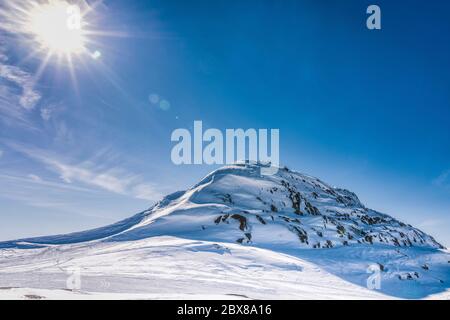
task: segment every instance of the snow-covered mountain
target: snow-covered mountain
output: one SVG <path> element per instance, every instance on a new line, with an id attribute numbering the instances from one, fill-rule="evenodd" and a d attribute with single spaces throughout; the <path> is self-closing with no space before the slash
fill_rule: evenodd
<path id="1" fill-rule="evenodd" d="M 294 275 L 295 280 L 288 281 L 291 287 L 280 287 L 281 282 L 264 283 L 266 277 L 260 277 L 258 282 L 264 289 L 250 285 L 247 290 L 240 288 L 228 294 L 256 298 L 276 298 L 280 297 L 307 298 L 305 291 L 313 298 L 343 298 L 332 293 L 340 288 L 349 294 L 343 297 L 378 298 L 392 296 L 406 298 L 421 298 L 434 294 L 446 294 L 450 279 L 450 256 L 447 250 L 432 237 L 419 230 L 388 215 L 366 208 L 353 192 L 330 186 L 316 178 L 282 168 L 273 176 L 260 175 L 262 164 L 243 163 L 224 167 L 213 172 L 187 191 L 172 193 L 148 210 L 110 226 L 73 234 L 0 242 L 0 287 L 7 274 L 21 273 L 40 264 L 43 274 L 52 274 L 55 265 L 61 268 L 61 258 L 81 266 L 89 266 L 89 270 L 118 281 L 121 267 L 133 273 L 128 261 L 147 261 L 154 250 L 160 258 L 164 254 L 155 249 L 172 241 L 177 244 L 164 251 L 169 258 L 164 273 L 169 290 L 170 260 L 175 266 L 182 260 L 186 269 L 191 265 L 185 260 L 196 262 L 195 268 L 203 280 L 209 276 L 211 283 L 202 288 L 207 292 L 223 296 L 228 285 L 218 283 L 211 273 L 224 272 L 222 281 L 235 282 L 231 270 L 248 268 L 249 272 L 243 272 L 241 276 L 248 280 L 254 277 L 254 264 L 265 270 L 277 269 L 271 276 Z M 364 288 L 371 269 L 367 270 L 372 265 L 379 267 L 382 295 Z M 293 259 L 284 272 L 279 270 L 280 259 Z M 118 258 L 110 260 L 97 257 L 96 252 L 107 250 L 109 255 Z M 117 293 L 143 292 L 118 286 Z M 16 285 L 6 286 L 12 289 L 31 286 L 19 281 Z M 148 266 L 134 262 L 138 269 L 154 270 Z M 105 274 L 105 261 L 113 265 Z M 238 283 L 245 288 L 246 281 L 241 279 Z M 199 275 L 192 272 L 190 282 Z M 51 264 L 57 255 L 60 262 Z M 135 287 L 142 288 L 138 279 Z M 315 292 L 315 286 L 324 289 Z M 92 258 L 82 263 L 90 254 Z M 274 290 L 268 295 L 267 288 Z M 202 294 L 201 288 L 195 293 Z M 269 270 L 266 276 L 271 279 Z"/>

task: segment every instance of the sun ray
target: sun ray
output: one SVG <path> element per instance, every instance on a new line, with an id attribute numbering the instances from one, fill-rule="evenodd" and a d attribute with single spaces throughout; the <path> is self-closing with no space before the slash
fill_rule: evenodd
<path id="1" fill-rule="evenodd" d="M 35 82 L 38 81 L 41 77 L 49 62 L 53 54 L 51 51 L 48 51 L 44 59 L 43 59 L 34 75 L 34 80 Z"/>
<path id="2" fill-rule="evenodd" d="M 89 1 L 83 0 L 0 0 L 0 30 L 12 35 L 14 39 L 28 47 L 28 53 L 19 58 L 18 64 L 34 64 L 34 61 L 39 60 L 33 78 L 36 83 L 49 68 L 51 64 L 58 69 L 63 67 L 70 77 L 74 89 L 78 93 L 77 74 L 80 70 L 91 73 L 93 66 L 92 61 L 95 61 L 96 68 L 103 73 L 113 85 L 121 91 L 119 77 L 111 75 L 111 70 L 104 65 L 102 59 L 104 48 L 102 38 L 111 37 L 130 37 L 126 32 L 100 30 L 96 23 L 106 8 L 102 0 Z"/>
<path id="3" fill-rule="evenodd" d="M 76 73 L 74 69 L 73 58 L 70 54 L 67 54 L 66 57 L 68 63 L 68 67 L 70 75 L 70 76 L 74 90 L 77 96 L 79 96 L 78 81 L 77 83 Z"/>
<path id="4" fill-rule="evenodd" d="M 47 56 L 46 51 L 52 53 L 52 55 L 83 55 L 86 51 L 86 46 L 89 42 L 86 28 L 87 22 L 84 20 L 87 14 L 93 9 L 86 5 L 86 1 L 50 0 L 37 2 L 30 0 L 6 0 L 4 7 L 0 12 L 1 26 L 6 31 L 18 35 L 31 45 L 33 51 L 25 57 L 25 60 L 42 53 Z"/>
<path id="5" fill-rule="evenodd" d="M 110 37 L 119 37 L 117 38 L 124 37 L 129 37 L 129 34 L 125 32 L 115 31 L 111 31 L 93 30 L 86 30 L 85 33 L 87 36 L 91 36 Z"/>

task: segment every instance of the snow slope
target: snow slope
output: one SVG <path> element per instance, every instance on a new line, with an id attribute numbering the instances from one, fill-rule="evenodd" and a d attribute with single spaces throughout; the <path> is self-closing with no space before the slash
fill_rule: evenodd
<path id="1" fill-rule="evenodd" d="M 319 268 L 313 264 L 291 256 L 268 250 L 234 244 L 220 244 L 211 242 L 188 240 L 171 237 L 155 237 L 136 241 L 114 242 L 103 242 L 92 244 L 65 245 L 43 249 L 33 249 L 27 250 L 26 256 L 18 255 L 17 249 L 11 249 L 9 259 L 4 259 L 1 264 L 0 282 L 3 288 L 0 292 L 0 296 L 26 297 L 25 294 L 57 299 L 60 295 L 44 290 L 57 289 L 68 295 L 64 290 L 66 284 L 68 271 L 79 266 L 81 273 L 81 290 L 74 293 L 76 298 L 123 298 L 224 298 L 241 298 L 258 299 L 270 297 L 282 299 L 286 298 L 303 299 L 382 298 L 382 295 L 349 283 Z"/>
<path id="2" fill-rule="evenodd" d="M 334 188 L 315 178 L 285 169 L 272 176 L 260 176 L 261 164 L 244 163 L 217 169 L 187 191 L 171 194 L 148 210 L 110 226 L 73 234 L 0 242 L 0 288 L 0 296 L 24 297 L 23 289 L 16 288 L 64 289 L 65 273 L 58 269 L 79 266 L 83 271 L 83 290 L 95 297 L 114 298 L 108 295 L 150 298 L 158 298 L 157 292 L 172 297 L 225 297 L 272 298 L 424 298 L 428 296 L 439 298 L 448 290 L 450 281 L 450 256 L 447 250 L 430 236 L 415 228 L 391 217 L 365 207 L 354 193 L 344 189 Z M 378 293 L 366 288 L 369 265 L 380 269 L 381 287 Z M 26 275 L 35 272 L 46 280 L 37 282 Z M 109 283 L 108 290 L 100 290 L 99 285 L 103 280 Z"/>

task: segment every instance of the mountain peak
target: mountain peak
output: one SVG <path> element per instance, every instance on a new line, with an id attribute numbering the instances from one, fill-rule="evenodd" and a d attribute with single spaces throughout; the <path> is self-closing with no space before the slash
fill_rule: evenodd
<path id="1" fill-rule="evenodd" d="M 421 247 L 444 248 L 427 234 L 390 216 L 365 207 L 354 192 L 340 188 L 334 188 L 314 177 L 283 168 L 273 175 L 260 175 L 260 169 L 265 164 L 255 163 L 239 163 L 220 168 L 209 174 L 186 192 L 178 192 L 167 197 L 152 208 L 140 224 L 128 232 L 118 235 L 116 239 L 132 239 L 165 234 L 206 240 L 236 242 L 244 244 L 268 247 L 278 244 L 290 249 L 301 248 L 328 248 L 358 244 L 372 245 L 376 243 L 400 247 Z"/>
<path id="2" fill-rule="evenodd" d="M 397 247 L 416 247 L 445 248 L 429 235 L 390 216 L 365 207 L 360 201 L 355 193 L 345 189 L 332 187 L 317 178 L 281 167 L 275 175 L 261 175 L 261 168 L 270 164 L 252 163 L 246 162 L 222 167 L 209 174 L 187 191 L 179 191 L 167 196 L 148 210 L 112 225 L 88 231 L 65 235 L 26 239 L 9 242 L 0 243 L 0 247 L 31 246 L 42 244 L 56 244 L 100 240 L 133 240 L 164 235 L 193 239 L 236 243 L 271 248 L 275 246 L 285 250 L 304 248 L 318 249 L 357 245 L 370 245 L 379 244 Z"/>

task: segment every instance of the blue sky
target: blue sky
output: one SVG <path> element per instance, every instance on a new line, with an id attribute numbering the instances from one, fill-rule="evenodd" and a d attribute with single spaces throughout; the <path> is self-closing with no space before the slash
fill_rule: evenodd
<path id="1" fill-rule="evenodd" d="M 73 68 L 52 56 L 37 78 L 39 67 L 46 58 L 42 53 L 32 54 L 34 44 L 17 33 L 5 19 L 0 20 L 0 227 L 0 240 L 80 230 L 110 223 L 145 209 L 168 193 L 189 187 L 216 167 L 204 165 L 175 167 L 170 160 L 170 134 L 176 128 L 192 128 L 194 120 L 201 120 L 207 128 L 280 128 L 280 162 L 296 170 L 316 176 L 333 185 L 344 187 L 356 192 L 367 206 L 394 216 L 424 230 L 446 245 L 450 246 L 450 80 L 449 3 L 437 1 L 431 5 L 424 1 L 376 1 L 382 11 L 382 30 L 370 31 L 365 26 L 367 1 L 144 1 L 106 0 L 85 17 L 91 27 L 105 32 L 91 36 L 88 50 L 102 52 L 98 60 L 87 55 L 73 56 Z M 165 103 L 152 103 L 149 96 Z"/>

